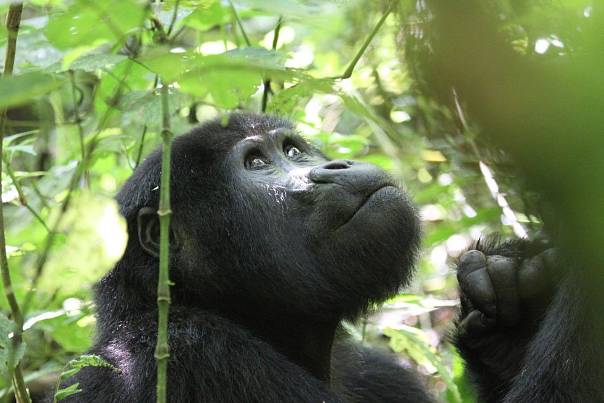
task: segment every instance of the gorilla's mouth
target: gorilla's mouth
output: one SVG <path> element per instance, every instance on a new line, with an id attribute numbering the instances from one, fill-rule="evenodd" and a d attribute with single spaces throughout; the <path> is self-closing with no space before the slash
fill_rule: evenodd
<path id="1" fill-rule="evenodd" d="M 367 204 L 368 205 L 373 203 L 371 202 L 380 197 L 385 193 L 391 190 L 398 190 L 398 187 L 390 183 L 385 183 L 376 188 L 376 189 L 367 195 L 353 212 L 338 229 L 342 227 L 349 223 L 366 208 Z"/>

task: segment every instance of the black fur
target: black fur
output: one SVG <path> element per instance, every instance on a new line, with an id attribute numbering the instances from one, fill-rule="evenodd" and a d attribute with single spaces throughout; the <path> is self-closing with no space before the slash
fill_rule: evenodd
<path id="1" fill-rule="evenodd" d="M 546 270 L 545 275 L 534 277 L 549 284 L 539 284 L 528 298 L 519 296 L 518 303 L 521 309 L 514 324 L 501 324 L 491 315 L 482 313 L 484 328 L 478 325 L 478 332 L 465 332 L 463 322 L 476 308 L 470 297 L 461 290 L 461 310 L 457 328 L 453 336 L 453 341 L 466 361 L 469 374 L 478 391 L 479 402 L 604 402 L 604 388 L 601 382 L 604 378 L 603 359 L 601 345 L 604 335 L 600 308 L 589 303 L 580 285 L 586 273 L 575 267 L 571 259 L 549 253 L 549 259 L 539 258 L 552 251 L 544 241 L 532 242 L 522 240 L 499 244 L 496 239 L 477 244 L 476 249 L 488 257 L 508 257 L 515 261 L 514 267 L 518 290 L 526 285 L 522 281 L 528 282 L 527 277 L 518 275 L 527 262 L 531 269 Z M 492 277 L 498 300 L 509 297 L 510 290 L 499 286 Z"/>
<path id="2" fill-rule="evenodd" d="M 431 400 L 415 377 L 386 355 L 336 340 L 332 353 L 334 335 L 342 318 L 354 318 L 372 303 L 381 301 L 397 292 L 410 277 L 419 239 L 419 227 L 414 208 L 384 172 L 367 164 L 329 160 L 297 136 L 289 121 L 250 114 L 231 114 L 226 125 L 216 119 L 174 140 L 172 159 L 172 240 L 170 276 L 173 283 L 169 330 L 170 350 L 168 393 L 170 402 L 422 402 Z M 155 395 L 156 292 L 158 259 L 141 247 L 139 233 L 141 208 L 158 206 L 161 152 L 156 151 L 145 160 L 124 186 L 117 199 L 128 224 L 129 240 L 124 256 L 96 286 L 97 336 L 91 352 L 102 356 L 120 370 L 87 367 L 65 384 L 79 382 L 82 391 L 67 400 L 74 402 L 151 402 Z M 246 165 L 246 158 L 263 157 L 269 165 L 254 170 Z M 291 158 L 284 153 L 290 143 L 303 153 Z"/>

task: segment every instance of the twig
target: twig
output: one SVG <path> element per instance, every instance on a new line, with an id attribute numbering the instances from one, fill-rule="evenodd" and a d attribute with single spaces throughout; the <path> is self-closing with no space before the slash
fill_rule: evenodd
<path id="1" fill-rule="evenodd" d="M 140 163 L 142 156 L 144 145 L 146 134 L 148 129 L 148 125 L 144 124 L 143 129 L 141 136 L 140 141 L 135 160 L 135 163 L 134 168 L 138 167 Z"/>
<path id="2" fill-rule="evenodd" d="M 350 78 L 358 62 L 366 50 L 369 45 L 384 23 L 386 19 L 392 11 L 395 5 L 394 0 L 390 5 L 367 38 L 353 59 L 348 66 L 344 73 L 340 76 L 332 77 L 334 79 L 346 79 Z"/>
<path id="3" fill-rule="evenodd" d="M 81 159 L 84 160 L 85 156 L 84 134 L 80 119 L 76 85 L 74 71 L 70 69 L 68 72 L 71 84 L 72 90 L 72 94 L 74 113 L 74 121 L 77 127 L 79 136 L 81 156 Z"/>
<path id="4" fill-rule="evenodd" d="M 170 36 L 175 24 L 179 7 L 180 0 L 176 0 L 175 2 L 174 9 L 172 16 L 167 32 L 167 36 Z"/>
<path id="5" fill-rule="evenodd" d="M 234 17 L 241 32 L 245 42 L 248 47 L 251 46 L 251 43 L 244 28 L 236 10 L 231 0 L 228 0 L 229 4 Z"/>
<path id="6" fill-rule="evenodd" d="M 9 379 L 12 379 L 15 391 L 15 398 L 18 403 L 30 403 L 31 401 L 24 380 L 20 362 L 15 363 L 16 353 L 22 342 L 21 335 L 24 321 L 22 312 L 14 294 L 6 250 L 6 246 L 3 205 L 0 202 L 0 268 L 5 295 L 7 299 L 15 325 L 15 329 L 12 340 L 12 347 L 9 352 L 8 365 Z M 5 63 L 3 73 L 4 76 L 11 75 L 13 71 L 16 51 L 16 43 L 23 7 L 23 3 L 15 3 L 10 5 L 6 21 L 6 26 L 8 34 L 8 38 L 5 55 Z M 0 156 L 3 151 L 2 146 L 5 128 L 6 110 L 0 111 Z M 2 185 L 0 180 L 0 195 L 2 192 Z M 0 164 L 0 176 L 2 171 L 2 164 Z"/>
<path id="7" fill-rule="evenodd" d="M 17 192 L 18 196 L 19 203 L 28 210 L 29 210 L 36 220 L 50 233 L 50 230 L 45 222 L 37 212 L 33 208 L 28 202 L 23 190 L 23 189 L 10 165 L 10 162 L 7 157 L 3 154 L 3 159 L 5 166 L 7 175 L 9 176 Z"/>
<path id="8" fill-rule="evenodd" d="M 158 331 L 155 355 L 157 362 L 157 403 L 166 403 L 167 367 L 169 358 L 168 329 L 168 318 L 170 301 L 169 256 L 169 235 L 171 214 L 170 197 L 170 178 L 171 146 L 173 135 L 170 127 L 169 92 L 168 84 L 162 81 L 161 95 L 162 117 L 162 163 L 160 189 L 160 200 L 158 212 L 160 227 L 160 250 L 159 275 L 157 289 L 158 321 Z"/>
<path id="9" fill-rule="evenodd" d="M 160 199 L 157 213 L 159 217 L 160 231 L 160 241 L 159 268 L 157 290 L 158 324 L 155 357 L 157 366 L 156 389 L 156 403 L 167 403 L 167 376 L 168 362 L 170 356 L 168 334 L 168 323 L 169 307 L 171 302 L 170 293 L 169 266 L 169 236 L 171 215 L 170 194 L 171 145 L 173 136 L 170 123 L 169 96 L 169 87 L 167 81 L 161 80 L 161 101 L 162 123 L 161 135 L 162 139 L 162 153 L 160 187 Z M 161 23 L 157 18 L 152 17 L 153 28 L 158 32 L 155 43 L 162 44 L 170 41 Z M 154 87 L 159 84 L 159 76 L 156 76 Z"/>
<path id="10" fill-rule="evenodd" d="M 263 94 L 261 108 L 261 112 L 265 113 L 266 109 L 268 100 L 268 96 L 271 91 L 270 85 L 271 81 L 270 78 L 263 81 Z M 272 50 L 276 50 L 277 48 L 280 30 L 282 25 L 282 16 L 280 16 L 275 27 L 272 45 Z"/>
<path id="11" fill-rule="evenodd" d="M 77 96 L 77 87 L 76 87 L 74 71 L 70 69 L 68 72 L 70 79 L 72 89 L 72 93 L 74 113 L 74 121 L 77 127 L 78 131 L 80 145 L 81 157 L 81 161 L 85 160 L 86 156 L 85 154 L 86 152 L 84 138 L 84 131 L 82 126 L 79 112 L 79 108 Z M 89 182 L 87 172 L 84 172 L 84 180 L 89 186 Z"/>

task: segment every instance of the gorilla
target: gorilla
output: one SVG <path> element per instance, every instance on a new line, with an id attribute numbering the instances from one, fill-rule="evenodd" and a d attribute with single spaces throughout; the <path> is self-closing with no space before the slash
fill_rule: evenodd
<path id="1" fill-rule="evenodd" d="M 346 160 L 330 160 L 298 134 L 290 121 L 266 115 L 238 113 L 205 124 L 175 139 L 172 150 L 171 185 L 172 219 L 170 237 L 170 276 L 173 283 L 169 323 L 168 399 L 172 402 L 434 402 L 419 378 L 389 354 L 358 345 L 346 339 L 340 327 L 342 319 L 354 320 L 370 306 L 396 294 L 411 278 L 420 238 L 419 219 L 411 202 L 391 177 L 374 165 Z M 158 214 L 161 150 L 156 150 L 139 166 L 116 198 L 128 226 L 129 240 L 122 259 L 95 287 L 97 318 L 96 340 L 90 352 L 101 356 L 118 369 L 86 367 L 62 385 L 78 383 L 81 391 L 65 400 L 73 402 L 149 402 L 155 399 L 156 366 L 154 356 L 157 327 L 156 289 L 158 272 L 159 228 Z M 550 250 L 531 250 L 523 242 L 499 247 L 486 245 L 462 255 L 458 272 L 462 294 L 462 311 L 454 339 L 474 376 L 482 398 L 493 402 L 503 399 L 517 375 L 523 371 L 523 358 L 553 293 L 547 270 L 553 255 Z M 530 306 L 532 326 L 526 326 L 525 306 Z"/>

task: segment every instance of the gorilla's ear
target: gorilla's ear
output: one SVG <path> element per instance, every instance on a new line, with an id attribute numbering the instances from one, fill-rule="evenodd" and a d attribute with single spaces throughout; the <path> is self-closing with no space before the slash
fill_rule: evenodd
<path id="1" fill-rule="evenodd" d="M 149 207 L 143 207 L 138 211 L 137 222 L 137 230 L 139 243 L 143 250 L 150 255 L 157 258 L 159 257 L 160 229 L 159 220 L 156 209 Z"/>

